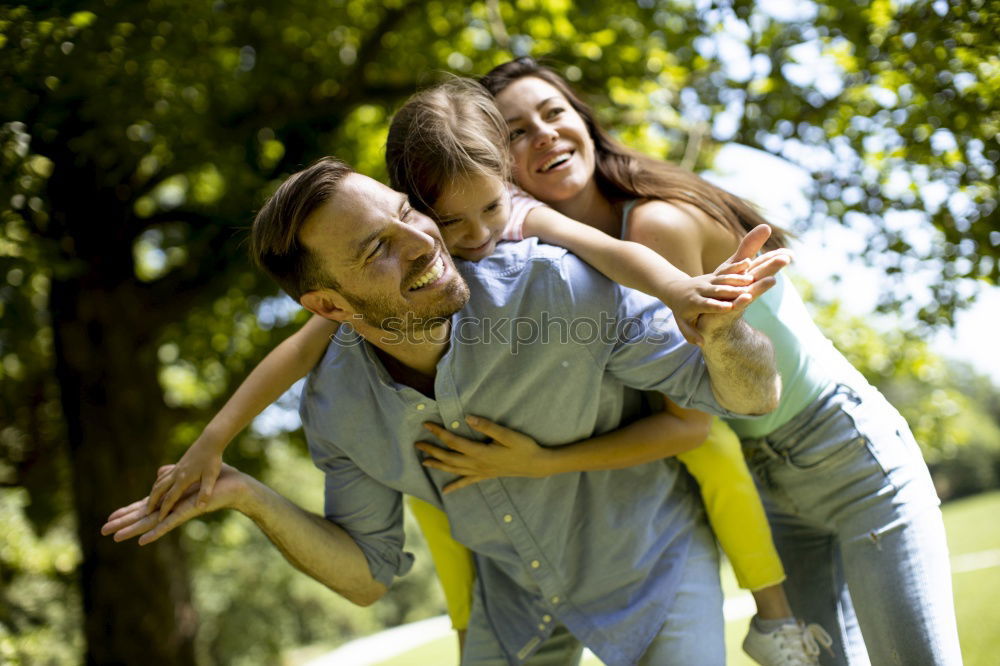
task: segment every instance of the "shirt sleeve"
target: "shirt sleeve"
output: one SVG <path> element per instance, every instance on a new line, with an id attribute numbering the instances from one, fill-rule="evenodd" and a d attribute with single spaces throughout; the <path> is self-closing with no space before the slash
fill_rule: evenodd
<path id="1" fill-rule="evenodd" d="M 535 208 L 545 205 L 517 186 L 509 183 L 508 190 L 511 202 L 509 220 L 500 238 L 506 241 L 518 241 L 523 240 L 523 226 L 529 212 Z"/>
<path id="2" fill-rule="evenodd" d="M 686 342 L 676 325 L 672 312 L 658 300 L 643 293 L 613 283 L 574 255 L 567 253 L 563 259 L 563 268 L 569 288 L 569 311 L 572 318 L 583 316 L 594 318 L 602 332 L 601 340 L 603 355 L 596 360 L 605 364 L 605 370 L 625 385 L 636 389 L 663 393 L 678 405 L 721 416 L 731 417 L 738 415 L 722 407 L 715 398 L 707 368 L 699 348 Z"/>
<path id="3" fill-rule="evenodd" d="M 394 577 L 404 575 L 413 565 L 413 555 L 403 551 L 404 538 L 402 498 L 401 493 L 379 482 L 365 473 L 333 444 L 306 427 L 306 434 L 314 463 L 325 474 L 325 491 L 324 514 L 327 519 L 344 529 L 356 542 L 366 557 L 373 578 L 387 587 L 391 586 Z"/>

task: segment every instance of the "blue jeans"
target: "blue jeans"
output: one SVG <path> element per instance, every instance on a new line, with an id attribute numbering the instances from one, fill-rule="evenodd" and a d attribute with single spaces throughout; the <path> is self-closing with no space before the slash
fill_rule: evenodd
<path id="1" fill-rule="evenodd" d="M 723 598 L 719 576 L 719 551 L 710 529 L 704 525 L 698 529 L 692 542 L 682 579 L 668 617 L 662 628 L 638 663 L 638 666 L 725 666 L 724 623 L 722 609 Z"/>
<path id="2" fill-rule="evenodd" d="M 905 421 L 879 392 L 867 385 L 856 389 L 839 383 L 826 390 L 814 403 L 766 438 L 744 440 L 744 450 L 767 509 L 777 546 L 788 574 L 785 587 L 795 614 L 804 621 L 821 623 L 834 639 L 835 657 L 823 653 L 822 664 L 948 666 L 961 664 L 951 585 L 949 559 L 938 499 L 920 451 Z"/>
<path id="3" fill-rule="evenodd" d="M 702 523 L 695 531 L 688 553 L 684 573 L 667 620 L 636 666 L 725 666 L 724 625 L 722 610 L 723 597 L 719 577 L 719 555 L 715 539 L 707 524 Z M 463 666 L 505 666 L 509 663 L 496 640 L 482 621 L 484 616 L 473 611 L 462 661 Z M 574 666 L 579 663 L 584 646 L 561 625 L 556 626 L 550 637 L 524 662 L 524 666 Z"/>

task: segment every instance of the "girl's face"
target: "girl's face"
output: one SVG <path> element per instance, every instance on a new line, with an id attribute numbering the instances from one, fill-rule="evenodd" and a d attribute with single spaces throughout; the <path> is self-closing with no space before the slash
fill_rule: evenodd
<path id="1" fill-rule="evenodd" d="M 513 82 L 496 96 L 496 104 L 508 123 L 514 177 L 520 186 L 538 199 L 547 203 L 556 203 L 569 200 L 579 194 L 592 180 L 595 168 L 594 144 L 583 119 L 556 88 L 540 78 L 527 76 Z"/>
<path id="2" fill-rule="evenodd" d="M 454 179 L 443 187 L 442 192 L 433 207 L 440 231 L 449 252 L 454 256 L 472 261 L 477 261 L 493 253 L 510 216 L 510 199 L 505 182 L 501 178 L 482 175 L 474 175 L 467 177 Z"/>

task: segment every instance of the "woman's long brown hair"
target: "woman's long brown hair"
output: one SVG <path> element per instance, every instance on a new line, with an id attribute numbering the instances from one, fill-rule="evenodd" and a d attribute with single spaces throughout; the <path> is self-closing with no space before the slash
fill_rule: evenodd
<path id="1" fill-rule="evenodd" d="M 560 75 L 529 57 L 522 57 L 497 66 L 480 79 L 480 83 L 495 97 L 513 82 L 527 76 L 539 78 L 556 88 L 583 119 L 595 144 L 596 168 L 595 178 L 599 189 L 605 197 L 614 202 L 641 198 L 680 201 L 696 206 L 709 216 L 730 229 L 738 238 L 751 229 L 766 222 L 753 206 L 743 199 L 714 185 L 692 172 L 664 161 L 652 158 L 622 145 L 598 124 L 593 110 L 580 98 Z M 788 232 L 772 224 L 772 234 L 765 248 L 774 249 L 786 246 Z"/>

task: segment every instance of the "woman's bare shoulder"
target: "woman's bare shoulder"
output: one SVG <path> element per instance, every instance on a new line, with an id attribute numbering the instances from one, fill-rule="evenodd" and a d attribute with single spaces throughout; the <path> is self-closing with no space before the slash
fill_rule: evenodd
<path id="1" fill-rule="evenodd" d="M 728 229 L 708 215 L 703 209 L 685 202 L 656 200 L 650 199 L 636 204 L 629 217 L 627 239 L 650 247 L 690 274 L 699 274 L 707 271 L 709 263 L 717 263 L 719 256 L 728 256 L 736 246 L 736 240 Z"/>
<path id="2" fill-rule="evenodd" d="M 636 204 L 630 212 L 629 227 L 638 232 L 646 232 L 659 231 L 666 233 L 682 233 L 686 234 L 703 232 L 707 222 L 712 222 L 711 218 L 702 210 L 696 206 L 681 201 L 667 201 L 656 199 L 646 199 Z"/>

